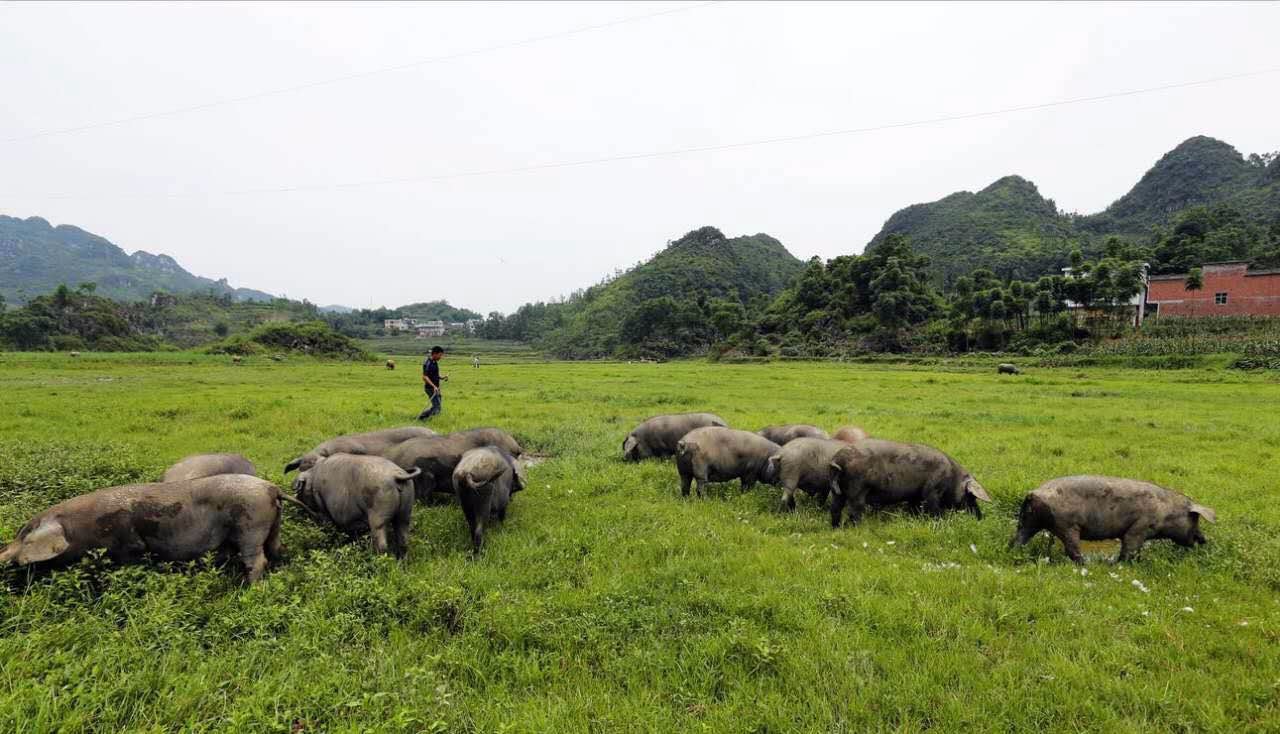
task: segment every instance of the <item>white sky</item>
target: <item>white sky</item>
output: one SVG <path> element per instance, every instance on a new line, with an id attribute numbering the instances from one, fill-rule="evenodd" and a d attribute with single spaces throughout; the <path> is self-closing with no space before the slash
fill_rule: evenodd
<path id="1" fill-rule="evenodd" d="M 482 312 L 560 296 L 644 259 L 686 231 L 709 223 L 732 235 L 768 232 L 801 258 L 859 252 L 893 211 L 1018 172 L 1064 209 L 1093 213 L 1124 193 L 1159 156 L 1192 134 L 1211 134 L 1247 153 L 1280 149 L 1280 73 L 1096 102 L 970 120 L 719 151 L 537 171 L 373 186 L 271 193 L 242 192 L 501 169 L 928 119 L 1190 81 L 1280 67 L 1280 4 L 1141 4 L 837 5 L 727 2 L 249 101 L 64 134 L 30 135 L 318 81 L 681 7 L 680 3 L 426 4 L 0 4 L 0 213 L 78 225 L 126 248 L 168 253 L 193 273 L 320 303 L 368 307 L 442 298 Z"/>

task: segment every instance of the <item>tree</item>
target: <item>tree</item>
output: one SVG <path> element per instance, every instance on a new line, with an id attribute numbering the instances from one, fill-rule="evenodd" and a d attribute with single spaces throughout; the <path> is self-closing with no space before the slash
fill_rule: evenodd
<path id="1" fill-rule="evenodd" d="M 230 328 L 227 322 L 223 321 L 219 321 L 213 328 L 214 333 L 220 338 L 224 338 L 229 334 Z"/>
<path id="2" fill-rule="evenodd" d="M 1203 276 L 1201 268 L 1197 267 L 1190 270 L 1184 282 L 1184 289 L 1191 292 L 1200 291 L 1203 287 Z"/>

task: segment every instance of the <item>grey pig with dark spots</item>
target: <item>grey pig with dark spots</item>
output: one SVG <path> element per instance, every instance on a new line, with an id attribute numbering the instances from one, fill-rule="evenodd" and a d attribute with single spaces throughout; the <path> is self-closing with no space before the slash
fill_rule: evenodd
<path id="1" fill-rule="evenodd" d="M 778 444 L 760 435 L 746 431 L 714 426 L 695 429 L 686 434 L 678 443 L 676 461 L 681 481 L 681 493 L 688 497 L 691 483 L 696 479 L 696 490 L 699 497 L 703 496 L 704 485 L 709 482 L 721 482 L 739 479 L 743 490 L 749 490 L 758 480 L 770 484 L 777 481 L 768 459 L 782 448 Z"/>
<path id="2" fill-rule="evenodd" d="M 1186 548 L 1207 543 L 1198 521 L 1216 522 L 1216 512 L 1179 493 L 1144 481 L 1096 475 L 1078 475 L 1049 480 L 1028 494 L 1021 505 L 1017 530 L 1009 547 L 1024 545 L 1041 530 L 1047 530 L 1062 542 L 1066 553 L 1075 563 L 1082 564 L 1084 559 L 1079 546 L 1081 540 L 1121 539 L 1120 562 L 1134 558 L 1147 540 L 1168 539 Z"/>
<path id="3" fill-rule="evenodd" d="M 255 465 L 241 454 L 231 453 L 217 453 L 213 454 L 198 454 L 185 457 L 166 470 L 161 478 L 162 482 L 180 481 L 224 474 L 241 474 L 251 476 L 257 476 Z"/>
<path id="4" fill-rule="evenodd" d="M 834 456 L 831 463 L 832 487 L 831 523 L 833 528 L 840 526 L 842 512 L 847 507 L 850 524 L 856 523 L 867 505 L 879 506 L 906 504 L 918 508 L 931 515 L 939 516 L 947 509 L 965 509 L 981 520 L 982 514 L 977 502 L 992 502 L 988 493 L 964 467 L 942 451 L 922 444 L 909 444 L 876 439 L 865 439 L 843 449 Z"/>
<path id="5" fill-rule="evenodd" d="M 270 562 L 282 554 L 279 539 L 282 501 L 297 502 L 268 481 L 245 475 L 220 475 L 176 482 L 127 485 L 97 490 L 59 503 L 38 514 L 19 531 L 15 540 L 0 550 L 0 562 L 21 565 L 49 562 L 70 562 L 95 549 L 104 549 L 111 559 L 121 563 L 138 562 L 148 555 L 166 561 L 189 561 L 226 546 L 240 558 L 250 583 L 260 580 Z"/>
<path id="6" fill-rule="evenodd" d="M 687 433 L 697 428 L 712 426 L 727 427 L 727 423 L 723 418 L 711 413 L 685 413 L 654 416 L 639 424 L 624 440 L 622 447 L 623 461 L 637 461 L 649 458 L 675 456 L 678 443 Z"/>

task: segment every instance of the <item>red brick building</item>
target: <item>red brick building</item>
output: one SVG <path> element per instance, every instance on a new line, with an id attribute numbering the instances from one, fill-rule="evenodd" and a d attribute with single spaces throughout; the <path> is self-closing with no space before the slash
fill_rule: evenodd
<path id="1" fill-rule="evenodd" d="M 1280 316 L 1280 270 L 1249 270 L 1247 261 L 1207 263 L 1202 267 L 1203 287 L 1196 292 L 1185 289 L 1186 274 L 1158 275 L 1149 278 L 1146 296 L 1146 317 L 1201 317 L 1231 315 Z"/>

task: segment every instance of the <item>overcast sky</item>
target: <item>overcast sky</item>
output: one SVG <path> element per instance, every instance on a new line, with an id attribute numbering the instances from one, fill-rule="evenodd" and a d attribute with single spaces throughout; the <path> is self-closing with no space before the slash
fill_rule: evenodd
<path id="1" fill-rule="evenodd" d="M 1067 211 L 1094 212 L 1124 193 L 1161 154 L 1196 133 L 1224 139 L 1246 154 L 1280 149 L 1280 73 L 1119 98 L 973 119 L 706 152 L 469 177 L 455 175 L 925 120 L 1280 68 L 1280 4 L 953 4 L 577 3 L 545 4 L 0 4 L 0 213 L 78 225 L 127 249 L 168 253 L 194 273 L 319 303 L 365 307 L 437 299 L 483 311 L 557 297 L 646 258 L 689 229 L 711 224 L 732 235 L 768 232 L 801 258 L 859 252 L 894 210 L 961 190 L 977 190 L 1008 173 L 1024 175 Z M 405 68 L 191 111 L 60 134 L 44 133 L 298 86 L 395 66 Z M 417 181 L 331 188 L 391 178 Z M 633 20 L 571 34 L 564 32 L 628 18 Z"/>

